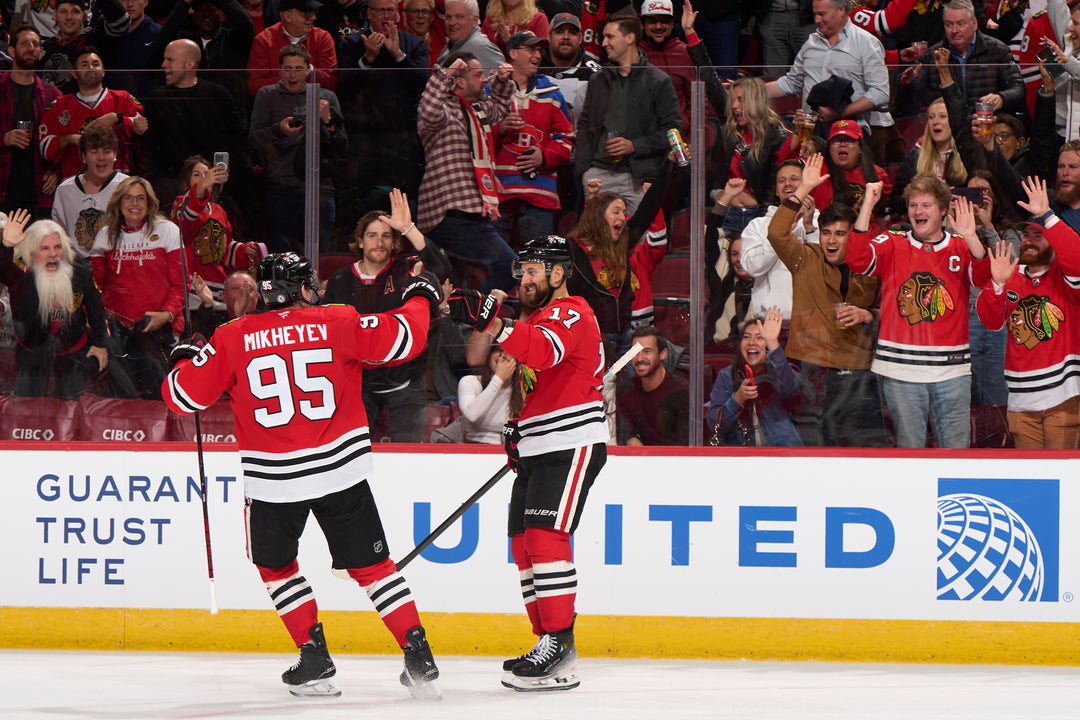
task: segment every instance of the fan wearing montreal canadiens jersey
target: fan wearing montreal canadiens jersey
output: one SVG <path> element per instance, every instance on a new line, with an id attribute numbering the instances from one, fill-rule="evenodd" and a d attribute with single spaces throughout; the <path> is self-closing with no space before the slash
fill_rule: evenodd
<path id="1" fill-rule="evenodd" d="M 881 183 L 868 183 L 863 206 L 849 239 L 845 260 L 852 271 L 882 278 L 881 322 L 872 371 L 881 377 L 882 392 L 893 421 L 899 447 L 925 447 L 927 420 L 932 419 L 940 447 L 965 448 L 970 446 L 970 395 L 969 298 L 971 285 L 982 286 L 990 278 L 986 251 L 977 238 L 972 207 L 964 198 L 955 198 L 949 222 L 954 232 L 946 232 L 942 226 L 950 208 L 951 192 L 943 180 L 933 176 L 917 175 L 904 191 L 912 231 L 889 232 L 870 238 L 869 211 L 882 191 Z"/>
<path id="2" fill-rule="evenodd" d="M 245 484 L 248 551 L 286 628 L 300 650 L 300 661 L 281 676 L 293 695 L 337 695 L 336 670 L 328 652 L 312 589 L 297 564 L 298 543 L 309 513 L 313 513 L 327 541 L 336 575 L 351 578 L 363 587 L 403 652 L 405 668 L 399 679 L 415 698 L 438 698 L 437 670 L 408 586 L 390 557 L 380 518 L 366 478 L 372 473 L 370 435 L 361 395 L 361 365 L 405 363 L 423 350 L 432 312 L 440 300 L 437 279 L 424 272 L 403 285 L 401 306 L 391 313 L 362 315 L 349 305 L 316 306 L 318 284 L 310 261 L 291 252 L 266 257 L 258 267 L 257 285 L 268 311 L 245 316 L 216 329 L 212 343 L 184 342 L 173 351 L 174 366 L 163 383 L 163 395 L 172 411 L 189 414 L 207 408 L 228 391 L 234 415 Z"/>
<path id="3" fill-rule="evenodd" d="M 528 653 L 504 662 L 503 685 L 520 691 L 566 690 L 578 686 L 573 630 L 577 584 L 571 542 L 591 486 L 606 460 L 607 429 L 601 392 L 605 362 L 600 331 L 593 312 L 585 300 L 568 294 L 565 281 L 573 266 L 568 240 L 553 235 L 534 238 L 523 245 L 512 270 L 519 281 L 519 298 L 529 318 L 520 322 L 498 318 L 498 301 L 470 290 L 453 290 L 448 301 L 451 318 L 494 336 L 504 351 L 530 370 L 522 373 L 525 401 L 516 426 L 508 424 L 506 445 L 510 468 L 518 470 L 510 501 L 508 528 L 512 556 L 518 568 L 525 606 L 538 642 Z"/>

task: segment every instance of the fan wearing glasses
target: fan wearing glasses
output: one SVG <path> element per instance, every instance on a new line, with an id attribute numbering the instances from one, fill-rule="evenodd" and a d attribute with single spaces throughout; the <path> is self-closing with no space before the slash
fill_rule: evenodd
<path id="1" fill-rule="evenodd" d="M 884 186 L 883 198 L 891 195 L 892 185 L 885 170 L 874 164 L 872 153 L 864 137 L 863 130 L 855 120 L 844 119 L 834 122 L 828 135 L 828 151 L 825 158 L 829 181 L 821 184 L 811 193 L 816 207 L 823 208 L 833 202 L 843 203 L 858 212 L 868 182 L 882 182 Z M 876 222 L 884 212 L 885 202 L 880 202 L 873 215 Z"/>

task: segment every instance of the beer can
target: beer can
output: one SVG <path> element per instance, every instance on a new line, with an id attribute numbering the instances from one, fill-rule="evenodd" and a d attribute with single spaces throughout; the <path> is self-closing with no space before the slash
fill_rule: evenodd
<path id="1" fill-rule="evenodd" d="M 690 158 L 688 150 L 684 142 L 680 131 L 676 128 L 671 128 L 667 133 L 667 138 L 671 149 L 676 155 L 678 166 L 687 166 L 690 162 Z"/>

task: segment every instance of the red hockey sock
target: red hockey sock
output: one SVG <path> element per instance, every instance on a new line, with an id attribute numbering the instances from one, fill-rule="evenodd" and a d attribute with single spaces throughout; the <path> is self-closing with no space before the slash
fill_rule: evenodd
<path id="1" fill-rule="evenodd" d="M 400 648 L 407 644 L 406 634 L 413 628 L 422 625 L 408 585 L 404 577 L 397 573 L 395 564 L 389 558 L 375 565 L 357 569 L 348 569 L 347 573 L 361 585 L 370 598 L 384 623 L 393 635 Z"/>
<path id="2" fill-rule="evenodd" d="M 273 569 L 257 566 L 259 571 L 277 611 L 297 647 L 308 641 L 310 628 L 318 622 L 316 600 L 308 582 L 298 571 L 298 563 L 294 560 L 290 565 L 279 569 Z"/>
<path id="3" fill-rule="evenodd" d="M 533 633 L 538 636 L 542 635 L 543 631 L 540 620 L 540 613 L 536 598 L 534 586 L 534 574 L 532 565 L 525 548 L 525 536 L 523 533 L 511 537 L 511 554 L 519 570 L 521 590 L 526 612 L 531 623 Z"/>
<path id="4" fill-rule="evenodd" d="M 572 551 L 569 534 L 546 528 L 527 528 L 524 534 L 524 542 L 527 554 L 532 564 L 533 580 L 542 630 L 546 632 L 555 632 L 571 627 L 574 620 L 577 582 L 575 568 L 572 562 Z"/>

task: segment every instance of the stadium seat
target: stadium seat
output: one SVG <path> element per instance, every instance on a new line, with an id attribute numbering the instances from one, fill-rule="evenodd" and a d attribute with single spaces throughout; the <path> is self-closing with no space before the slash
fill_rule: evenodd
<path id="1" fill-rule="evenodd" d="M 319 255 L 318 274 L 320 280 L 327 280 L 339 269 L 351 264 L 357 260 L 357 256 L 351 253 L 325 253 Z"/>
<path id="2" fill-rule="evenodd" d="M 691 257 L 679 254 L 668 254 L 652 273 L 651 286 L 655 306 L 657 298 L 663 297 L 670 298 L 681 298 L 690 299 L 690 274 L 693 268 Z"/>
<path id="3" fill-rule="evenodd" d="M 560 216 L 556 222 L 556 233 L 563 237 L 569 237 L 577 222 L 577 217 L 575 213 L 571 211 Z"/>
<path id="4" fill-rule="evenodd" d="M 690 209 L 684 209 L 677 212 L 672 216 L 669 231 L 669 252 L 684 251 L 690 249 L 691 243 L 690 232 L 691 228 L 690 223 Z"/>
<path id="5" fill-rule="evenodd" d="M 921 117 L 908 117 L 895 120 L 896 127 L 904 140 L 906 150 L 912 150 L 918 141 L 922 138 L 925 127 L 925 119 Z"/>
<path id="6" fill-rule="evenodd" d="M 653 325 L 662 332 L 669 341 L 674 344 L 684 346 L 689 345 L 689 301 L 685 299 L 654 296 L 654 316 Z"/>

